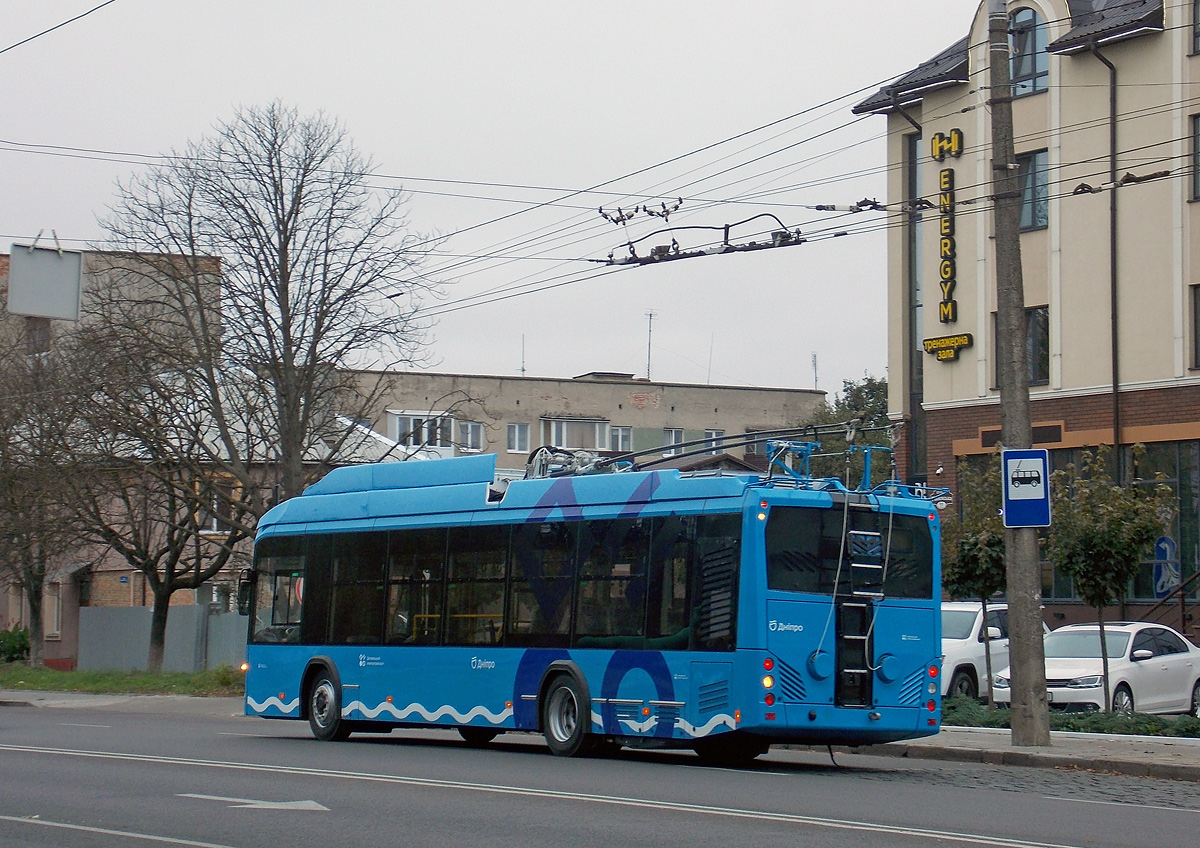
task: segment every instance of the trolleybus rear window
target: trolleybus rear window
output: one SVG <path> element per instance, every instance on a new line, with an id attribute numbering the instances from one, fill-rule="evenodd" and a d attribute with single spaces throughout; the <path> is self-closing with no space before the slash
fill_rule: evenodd
<path id="1" fill-rule="evenodd" d="M 932 539 L 928 522 L 924 517 L 854 509 L 830 508 L 772 507 L 766 526 L 767 578 L 769 589 L 825 595 L 848 595 L 852 592 L 851 546 L 849 536 L 852 531 L 880 534 L 884 597 L 930 599 L 933 591 Z"/>

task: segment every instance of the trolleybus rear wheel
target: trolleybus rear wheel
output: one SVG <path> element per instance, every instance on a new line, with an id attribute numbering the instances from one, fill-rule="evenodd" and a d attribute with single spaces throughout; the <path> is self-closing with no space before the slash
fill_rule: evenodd
<path id="1" fill-rule="evenodd" d="M 747 766 L 756 758 L 769 750 L 769 743 L 737 732 L 732 732 L 696 741 L 693 749 L 703 762 L 711 765 L 734 768 Z"/>
<path id="2" fill-rule="evenodd" d="M 469 726 L 458 727 L 459 734 L 467 744 L 473 747 L 480 747 L 489 743 L 499 735 L 499 731 L 488 728 Z"/>
<path id="3" fill-rule="evenodd" d="M 321 672 L 315 679 L 309 691 L 308 702 L 308 717 L 311 730 L 314 736 L 320 741 L 342 741 L 348 738 L 351 732 L 350 724 L 341 718 L 340 689 L 329 672 Z"/>
<path id="4" fill-rule="evenodd" d="M 580 694 L 578 685 L 573 678 L 563 675 L 552 681 L 545 698 L 543 709 L 543 731 L 547 743 L 554 755 L 575 756 L 586 754 L 593 745 L 593 737 L 586 731 L 590 721 L 590 705 L 586 704 Z"/>

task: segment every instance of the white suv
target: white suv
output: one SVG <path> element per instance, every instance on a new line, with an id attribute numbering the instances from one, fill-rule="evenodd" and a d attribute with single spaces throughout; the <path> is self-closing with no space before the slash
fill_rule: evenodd
<path id="1" fill-rule="evenodd" d="M 987 670 L 983 629 L 982 605 L 978 602 L 942 602 L 942 697 L 959 694 L 974 698 L 980 697 L 982 683 L 985 696 Z M 1001 602 L 987 604 L 990 649 L 993 674 L 1007 667 L 1009 661 L 1008 604 Z"/>

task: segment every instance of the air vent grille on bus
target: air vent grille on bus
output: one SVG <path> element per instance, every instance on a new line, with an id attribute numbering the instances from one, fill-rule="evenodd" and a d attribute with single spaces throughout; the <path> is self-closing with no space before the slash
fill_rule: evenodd
<path id="1" fill-rule="evenodd" d="M 698 708 L 702 714 L 714 713 L 728 709 L 730 692 L 728 681 L 719 681 L 713 683 L 701 685 L 699 689 Z"/>
<path id="2" fill-rule="evenodd" d="M 899 697 L 899 704 L 920 704 L 924 697 L 925 669 L 921 667 L 902 682 Z"/>
<path id="3" fill-rule="evenodd" d="M 674 706 L 659 706 L 655 708 L 659 725 L 666 725 L 670 727 L 674 727 L 679 717 L 679 708 Z"/>
<path id="4" fill-rule="evenodd" d="M 781 661 L 777 661 L 777 667 L 781 691 L 785 699 L 791 701 L 800 701 L 804 700 L 806 692 L 802 676 L 792 667 Z"/>

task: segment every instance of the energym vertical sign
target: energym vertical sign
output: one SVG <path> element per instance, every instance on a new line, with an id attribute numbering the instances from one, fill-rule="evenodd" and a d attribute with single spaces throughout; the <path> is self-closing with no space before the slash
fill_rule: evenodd
<path id="1" fill-rule="evenodd" d="M 957 276 L 955 233 L 955 170 L 945 166 L 938 173 L 938 208 L 939 214 L 938 263 L 941 298 L 938 309 L 939 323 L 952 324 L 958 321 L 957 302 L 954 298 Z M 960 350 L 973 346 L 973 338 L 968 332 L 922 340 L 926 352 L 933 355 L 940 361 L 955 361 Z M 944 162 L 948 156 L 956 158 L 962 154 L 964 147 L 963 132 L 959 129 L 952 129 L 948 134 L 936 133 L 931 140 L 931 155 L 935 161 Z"/>
<path id="2" fill-rule="evenodd" d="M 957 271 L 955 237 L 955 173 L 953 168 L 944 168 L 939 171 L 938 185 L 939 235 L 939 282 L 942 296 L 938 312 L 939 321 L 944 324 L 957 322 L 957 303 L 954 297 Z M 943 162 L 948 155 L 956 158 L 961 155 L 963 148 L 963 135 L 961 129 L 952 129 L 948 136 L 938 132 L 931 140 L 931 153 L 936 161 Z"/>

